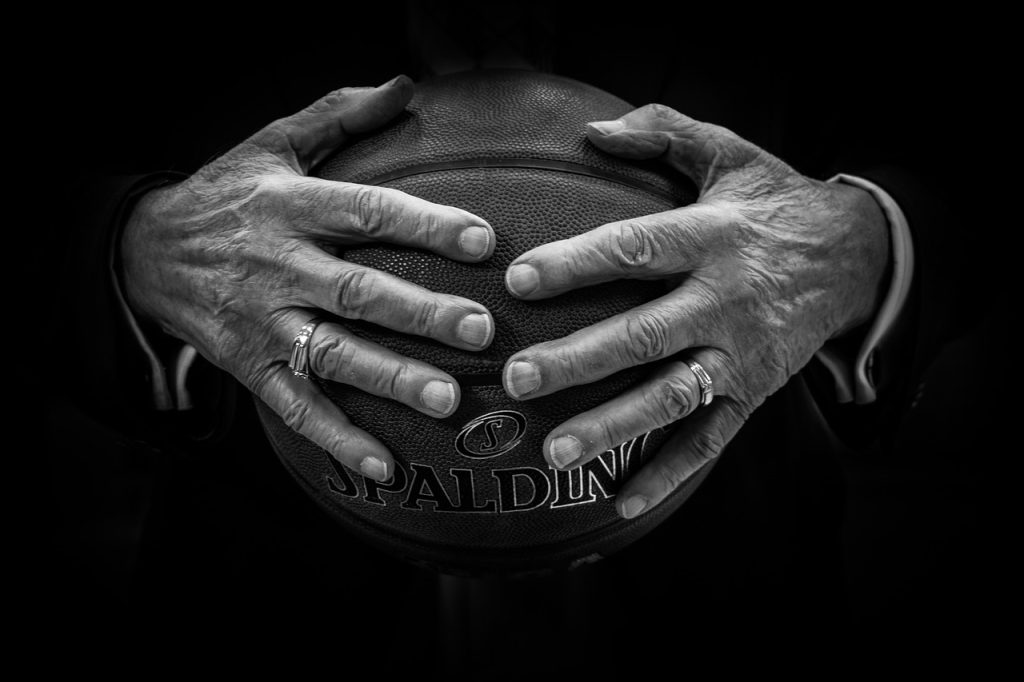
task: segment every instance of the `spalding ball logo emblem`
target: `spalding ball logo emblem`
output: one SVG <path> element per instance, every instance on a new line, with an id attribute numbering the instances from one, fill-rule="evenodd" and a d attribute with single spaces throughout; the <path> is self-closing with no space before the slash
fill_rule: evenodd
<path id="1" fill-rule="evenodd" d="M 483 415 L 467 423 L 461 430 L 455 440 L 455 448 L 461 454 L 469 458 L 480 459 L 495 457 L 511 450 L 517 446 L 525 434 L 527 423 L 526 419 L 521 413 L 510 410 L 500 410 Z"/>

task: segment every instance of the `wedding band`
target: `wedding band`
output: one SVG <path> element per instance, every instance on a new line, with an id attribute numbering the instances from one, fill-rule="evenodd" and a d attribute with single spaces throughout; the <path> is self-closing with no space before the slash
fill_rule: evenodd
<path id="1" fill-rule="evenodd" d="M 705 407 L 711 403 L 714 395 L 713 390 L 713 383 L 709 375 L 699 363 L 691 360 L 687 362 L 690 369 L 697 378 L 700 390 L 700 404 Z"/>
<path id="2" fill-rule="evenodd" d="M 309 342 L 316 328 L 322 320 L 318 317 L 314 317 L 301 327 L 301 328 L 294 338 L 289 365 L 290 368 L 295 376 L 305 379 L 309 379 Z"/>

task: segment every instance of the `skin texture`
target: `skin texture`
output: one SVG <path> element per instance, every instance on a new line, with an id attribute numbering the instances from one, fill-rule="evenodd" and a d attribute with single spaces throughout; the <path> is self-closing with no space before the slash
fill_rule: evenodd
<path id="1" fill-rule="evenodd" d="M 627 278 L 665 280 L 669 292 L 661 298 L 561 339 L 530 347 L 508 359 L 503 377 L 509 395 L 525 400 L 598 379 L 628 367 L 657 362 L 647 382 L 555 428 L 545 441 L 545 456 L 553 467 L 570 469 L 627 440 L 681 420 L 666 445 L 626 484 L 616 500 L 620 514 L 629 518 L 649 510 L 721 453 L 754 409 L 808 363 L 820 346 L 870 320 L 882 294 L 889 246 L 887 221 L 873 198 L 862 189 L 810 179 L 726 129 L 689 118 L 663 105 L 651 104 L 613 121 L 591 123 L 587 132 L 590 141 L 605 152 L 633 159 L 662 159 L 692 179 L 700 191 L 696 204 L 667 212 L 601 226 L 588 233 L 539 247 L 521 255 L 507 270 L 506 283 L 512 295 L 537 300 L 598 282 Z M 698 381 L 686 361 L 697 360 L 713 379 L 714 400 L 701 407 Z"/>
<path id="2" fill-rule="evenodd" d="M 678 423 L 668 444 L 626 484 L 617 501 L 620 513 L 629 518 L 651 508 L 720 453 L 754 409 L 805 365 L 823 344 L 869 320 L 880 296 L 889 253 L 886 221 L 872 197 L 860 189 L 806 178 L 776 158 L 721 127 L 695 121 L 662 105 L 648 105 L 616 121 L 592 123 L 586 134 L 601 150 L 628 158 L 664 160 L 692 178 L 701 192 L 697 203 L 673 211 L 605 225 L 572 239 L 547 244 L 521 255 L 506 272 L 509 292 L 526 299 L 540 299 L 599 282 L 627 278 L 664 279 L 669 293 L 659 299 L 561 339 L 525 349 L 508 360 L 503 381 L 510 396 L 525 400 L 596 380 L 632 365 L 657 364 L 646 383 L 557 427 L 545 441 L 545 457 L 556 468 L 573 468 L 610 448 L 656 428 Z M 148 193 L 133 211 L 121 242 L 125 294 L 134 312 L 188 343 L 259 396 L 294 429 L 333 454 L 340 463 L 380 481 L 390 478 L 394 458 L 376 438 L 355 426 L 311 382 L 294 376 L 287 365 L 293 339 L 303 324 L 324 312 L 341 319 L 361 319 L 470 350 L 487 347 L 495 329 L 488 311 L 471 300 L 440 294 L 337 258 L 335 247 L 381 240 L 425 249 L 471 263 L 491 257 L 496 237 L 485 220 L 459 209 L 436 205 L 393 190 L 308 178 L 307 171 L 353 134 L 371 131 L 400 113 L 412 95 L 412 82 L 402 76 L 378 88 L 347 88 L 332 92 L 297 114 L 275 122 L 179 184 Z M 350 335 L 342 324 L 322 322 L 309 342 L 312 373 L 399 401 L 434 417 L 452 414 L 460 399 L 458 383 L 444 372 Z M 687 359 L 699 361 L 714 381 L 714 403 L 700 408 L 698 384 Z"/>
<path id="3" fill-rule="evenodd" d="M 431 292 L 393 276 L 346 262 L 333 256 L 331 248 L 379 240 L 421 248 L 461 261 L 474 262 L 491 257 L 495 241 L 493 230 L 484 220 L 460 209 L 436 205 L 397 191 L 305 177 L 309 169 L 352 135 L 379 127 L 403 110 L 412 95 L 412 81 L 399 77 L 377 88 L 346 88 L 331 93 L 295 115 L 274 122 L 181 183 L 149 193 L 137 204 L 123 234 L 121 248 L 125 294 L 134 313 L 158 323 L 164 331 L 193 345 L 204 357 L 233 375 L 285 419 L 289 426 L 318 444 L 345 465 L 375 479 L 386 480 L 394 470 L 392 454 L 374 437 L 353 425 L 313 382 L 294 376 L 287 365 L 295 335 L 312 317 L 327 313 L 342 319 L 365 319 L 399 331 L 426 336 L 469 351 L 487 347 L 493 335 L 494 324 L 486 308 L 470 300 Z M 398 401 L 434 417 L 446 416 L 456 409 L 460 396 L 458 384 L 447 373 L 350 335 L 340 323 L 322 322 L 309 341 L 311 372 Z"/>

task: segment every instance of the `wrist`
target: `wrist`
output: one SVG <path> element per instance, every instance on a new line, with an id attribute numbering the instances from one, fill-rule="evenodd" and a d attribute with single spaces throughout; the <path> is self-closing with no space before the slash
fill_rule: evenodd
<path id="1" fill-rule="evenodd" d="M 116 272 L 125 301 L 131 312 L 138 320 L 159 325 L 159 320 L 151 312 L 147 304 L 151 290 L 148 279 L 154 271 L 155 259 L 162 250 L 159 225 L 167 221 L 162 217 L 169 196 L 176 188 L 165 185 L 148 191 L 136 198 L 124 223 L 116 248 L 115 258 Z"/>
<path id="2" fill-rule="evenodd" d="M 887 294 L 891 271 L 890 227 L 883 208 L 870 192 L 858 186 L 836 182 L 829 182 L 840 209 L 840 219 L 845 227 L 843 241 L 847 243 L 849 271 L 851 276 L 852 289 L 850 295 L 849 314 L 831 338 L 835 339 L 851 336 L 857 329 L 865 329 L 875 318 Z"/>
<path id="3" fill-rule="evenodd" d="M 152 400 L 152 406 L 161 411 L 173 409 L 174 403 L 167 380 L 164 357 L 164 342 L 169 339 L 151 327 L 144 318 L 136 314 L 138 306 L 134 309 L 129 305 L 126 293 L 128 279 L 124 262 L 126 236 L 130 236 L 127 252 L 134 254 L 134 243 L 144 243 L 147 237 L 138 237 L 144 225 L 139 219 L 149 213 L 142 207 L 162 188 L 179 182 L 187 176 L 179 173 L 166 171 L 139 176 L 122 196 L 110 221 L 110 238 L 106 245 L 107 257 L 107 273 L 110 288 L 121 312 L 121 319 L 134 337 L 136 345 L 147 365 L 146 381 Z M 131 290 L 136 291 L 139 287 L 133 286 Z"/>
<path id="4" fill-rule="evenodd" d="M 876 303 L 870 324 L 857 326 L 857 332 L 828 343 L 818 354 L 833 372 L 837 383 L 837 393 L 840 402 L 855 401 L 860 404 L 872 403 L 876 400 L 879 387 L 890 383 L 891 369 L 898 365 L 889 359 L 883 359 L 881 371 L 876 360 L 880 355 L 890 356 L 891 345 L 900 321 L 907 319 L 904 314 L 914 275 L 914 250 L 907 218 L 900 207 L 886 190 L 872 182 L 856 176 L 838 174 L 828 182 L 832 187 L 849 186 L 866 191 L 885 215 L 888 250 L 885 259 L 884 296 L 880 303 Z M 856 193 L 846 193 L 850 198 L 857 198 Z"/>

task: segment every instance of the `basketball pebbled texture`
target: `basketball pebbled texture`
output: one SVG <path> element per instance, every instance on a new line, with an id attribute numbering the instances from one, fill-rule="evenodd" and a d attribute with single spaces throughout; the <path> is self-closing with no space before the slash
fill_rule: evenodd
<path id="1" fill-rule="evenodd" d="M 504 272 L 514 258 L 541 244 L 579 234 L 605 223 L 660 212 L 694 201 L 693 184 L 661 164 L 628 162 L 598 151 L 585 137 L 585 122 L 618 118 L 634 107 L 604 91 L 566 78 L 523 71 L 479 71 L 452 75 L 421 83 L 406 112 L 386 128 L 356 140 L 326 160 L 313 173 L 326 179 L 391 187 L 434 202 L 463 208 L 489 221 L 498 238 L 492 259 L 478 264 L 460 263 L 423 251 L 390 245 L 371 245 L 340 251 L 338 257 L 389 272 L 430 289 L 470 298 L 486 306 L 495 320 L 494 342 L 488 349 L 474 353 L 357 321 L 343 321 L 354 333 L 450 372 L 460 383 L 462 399 L 454 415 L 440 420 L 350 387 L 317 379 L 321 387 L 354 423 L 378 437 L 395 455 L 398 471 L 383 485 L 342 467 L 322 450 L 286 427 L 279 417 L 257 400 L 261 421 L 280 459 L 301 485 L 330 515 L 358 534 L 401 557 L 453 573 L 519 572 L 569 565 L 614 552 L 644 534 L 679 506 L 701 481 L 690 482 L 649 513 L 628 522 L 615 513 L 614 496 L 624 479 L 655 451 L 667 433 L 661 429 L 610 451 L 574 472 L 557 472 L 547 466 L 540 449 L 546 436 L 556 425 L 617 395 L 648 373 L 645 367 L 621 372 L 598 382 L 521 403 L 508 397 L 501 386 L 501 370 L 510 355 L 530 345 L 561 337 L 659 296 L 665 290 L 660 282 L 622 281 L 589 287 L 543 301 L 517 301 L 504 288 Z"/>

